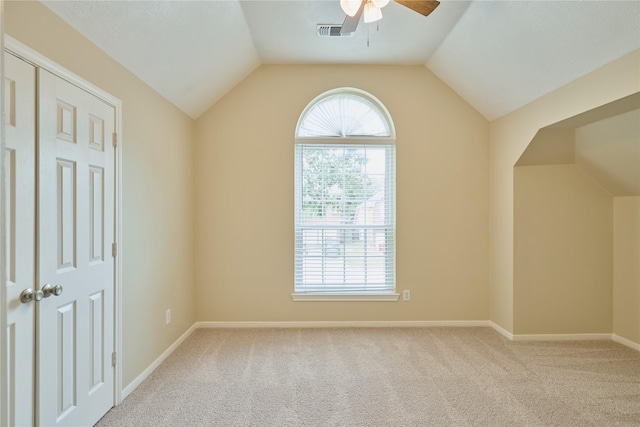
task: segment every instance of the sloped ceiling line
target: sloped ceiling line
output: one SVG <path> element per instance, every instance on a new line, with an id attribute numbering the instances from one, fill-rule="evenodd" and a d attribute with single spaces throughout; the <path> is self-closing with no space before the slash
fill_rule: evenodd
<path id="1" fill-rule="evenodd" d="M 489 120 L 494 120 L 640 47 L 640 1 L 473 1 L 441 0 L 441 5 L 426 18 L 394 2 L 386 7 L 377 32 L 361 24 L 353 38 L 317 38 L 314 32 L 317 24 L 341 23 L 345 17 L 337 0 L 287 0 L 137 1 L 77 0 L 65 1 L 43 0 L 43 4 L 163 96 L 193 118 L 197 118 L 261 64 L 380 64 L 425 65 Z"/>

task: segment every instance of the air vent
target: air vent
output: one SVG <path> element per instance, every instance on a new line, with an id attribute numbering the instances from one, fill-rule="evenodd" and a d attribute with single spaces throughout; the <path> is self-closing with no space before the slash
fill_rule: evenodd
<path id="1" fill-rule="evenodd" d="M 338 24 L 317 24 L 317 37 L 353 37 L 354 32 L 341 35 L 340 33 L 342 25 Z"/>

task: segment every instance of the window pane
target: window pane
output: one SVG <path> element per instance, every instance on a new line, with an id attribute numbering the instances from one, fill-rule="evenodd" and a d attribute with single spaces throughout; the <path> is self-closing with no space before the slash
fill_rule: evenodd
<path id="1" fill-rule="evenodd" d="M 296 144 L 296 291 L 334 292 L 345 291 L 393 291 L 395 286 L 395 147 L 390 145 L 312 145 Z"/>

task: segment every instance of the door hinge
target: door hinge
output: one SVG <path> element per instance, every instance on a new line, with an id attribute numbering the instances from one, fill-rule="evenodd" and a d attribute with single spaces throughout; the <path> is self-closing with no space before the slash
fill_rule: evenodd
<path id="1" fill-rule="evenodd" d="M 112 354 L 112 366 L 115 367 L 117 362 L 117 354 L 118 353 L 114 352 Z"/>
<path id="2" fill-rule="evenodd" d="M 112 133 L 112 144 L 114 148 L 117 148 L 118 142 L 118 140 L 117 133 L 113 132 L 115 133 Z"/>
<path id="3" fill-rule="evenodd" d="M 117 243 L 112 243 L 112 257 L 116 257 L 117 255 Z"/>

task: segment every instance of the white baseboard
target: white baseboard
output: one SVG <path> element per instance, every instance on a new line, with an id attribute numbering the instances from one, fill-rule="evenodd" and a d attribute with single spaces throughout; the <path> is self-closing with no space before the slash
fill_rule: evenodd
<path id="1" fill-rule="evenodd" d="M 614 334 L 605 333 L 595 334 L 532 334 L 514 335 L 493 322 L 489 322 L 491 327 L 506 338 L 512 341 L 519 341 L 523 342 L 530 341 L 586 341 L 607 340 L 611 340 L 640 352 L 640 344 Z"/>
<path id="2" fill-rule="evenodd" d="M 586 341 L 609 340 L 615 339 L 613 338 L 612 334 L 606 333 L 584 334 L 513 334 L 493 322 L 489 322 L 491 327 L 506 338 L 512 341 Z"/>
<path id="3" fill-rule="evenodd" d="M 587 341 L 608 340 L 612 340 L 612 334 L 606 333 L 597 333 L 595 334 L 529 334 L 513 335 L 513 341 Z"/>
<path id="4" fill-rule="evenodd" d="M 514 340 L 514 338 L 513 334 L 509 332 L 505 329 L 491 321 L 489 321 L 490 326 L 496 331 L 508 339 L 512 341 Z"/>
<path id="5" fill-rule="evenodd" d="M 490 321 L 479 320 L 477 321 L 300 321 L 296 322 L 284 321 L 262 322 L 257 321 L 223 322 L 197 322 L 195 327 L 199 329 L 214 328 L 338 328 L 405 327 L 485 327 L 490 326 Z"/>
<path id="6" fill-rule="evenodd" d="M 626 346 L 633 349 L 637 351 L 640 351 L 640 344 L 627 339 L 614 334 L 613 333 L 612 339 L 613 341 Z"/>
<path id="7" fill-rule="evenodd" d="M 121 402 L 123 400 L 141 384 L 180 344 L 181 344 L 191 335 L 196 328 L 197 323 L 193 325 L 181 336 L 159 357 L 144 371 L 122 390 Z"/>

